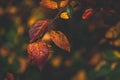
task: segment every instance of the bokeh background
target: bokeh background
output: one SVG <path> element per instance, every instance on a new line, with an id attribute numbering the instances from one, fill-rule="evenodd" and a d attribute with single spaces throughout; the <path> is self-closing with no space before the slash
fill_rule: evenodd
<path id="1" fill-rule="evenodd" d="M 29 38 L 28 31 L 29 33 L 29 28 L 34 24 L 36 20 L 45 19 L 49 19 L 49 20 L 54 18 L 58 11 L 59 10 L 53 10 L 41 7 L 40 8 L 39 2 L 41 1 L 37 0 L 0 0 L 0 80 L 120 80 L 120 61 L 119 63 L 120 57 L 120 12 L 118 4 L 116 8 L 116 3 L 120 3 L 120 1 L 119 0 L 113 1 L 115 0 L 109 0 L 105 2 L 105 1 L 101 0 L 101 1 L 97 0 L 100 4 L 96 6 L 94 5 L 85 4 L 83 0 L 83 4 L 84 8 L 81 9 L 80 7 L 76 8 L 72 19 L 67 20 L 61 19 L 57 19 L 53 26 L 55 26 L 56 30 L 59 30 L 66 34 L 71 44 L 71 52 L 69 53 L 65 51 L 64 51 L 53 44 L 52 45 L 52 52 L 42 71 L 40 71 L 37 67 L 30 59 L 27 53 L 26 49 L 30 39 Z M 90 7 L 88 6 L 92 6 L 92 8 L 96 9 L 102 6 L 104 7 L 107 11 L 109 7 L 113 9 L 113 11 L 109 12 L 109 11 L 104 14 L 97 12 L 96 13 L 93 17 L 86 21 L 82 20 L 81 16 L 86 7 Z M 114 13 L 114 10 L 118 12 Z"/>

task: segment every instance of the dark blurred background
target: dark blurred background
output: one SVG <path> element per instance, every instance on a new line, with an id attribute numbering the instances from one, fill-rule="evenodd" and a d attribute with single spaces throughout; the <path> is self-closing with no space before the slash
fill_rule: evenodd
<path id="1" fill-rule="evenodd" d="M 29 58 L 26 48 L 29 42 L 29 37 L 28 32 L 30 27 L 34 24 L 36 20 L 45 19 L 53 19 L 56 14 L 57 14 L 58 10 L 53 10 L 41 7 L 40 6 L 39 4 L 40 0 L 0 0 L 0 80 L 120 80 L 120 75 L 119 77 L 120 71 L 120 30 L 120 9 L 119 11 L 120 6 L 119 5 L 120 1 L 118 0 L 113 0 L 103 1 L 95 0 L 98 2 L 95 4 L 91 3 L 87 3 L 83 0 L 81 0 L 83 2 L 81 3 L 83 7 L 76 7 L 72 18 L 68 20 L 61 19 L 57 19 L 53 26 L 55 26 L 56 30 L 59 30 L 66 34 L 71 44 L 71 52 L 69 53 L 65 51 L 64 51 L 53 44 L 52 43 L 53 48 L 53 52 L 50 56 L 42 71 L 40 71 L 37 67 Z M 92 7 L 96 12 L 94 16 L 86 21 L 81 18 L 82 15 L 84 11 L 87 7 Z M 100 13 L 98 9 L 103 8 L 107 11 L 104 13 Z M 93 0 L 85 0 L 88 1 L 88 2 Z"/>

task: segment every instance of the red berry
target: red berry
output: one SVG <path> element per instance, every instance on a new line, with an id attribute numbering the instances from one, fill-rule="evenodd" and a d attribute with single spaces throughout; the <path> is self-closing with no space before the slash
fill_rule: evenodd
<path id="1" fill-rule="evenodd" d="M 49 50 L 47 45 L 44 41 L 40 41 L 38 42 L 30 43 L 28 46 L 27 50 L 31 60 L 37 65 L 40 70 L 42 70 L 43 67 L 47 59 L 49 54 Z"/>

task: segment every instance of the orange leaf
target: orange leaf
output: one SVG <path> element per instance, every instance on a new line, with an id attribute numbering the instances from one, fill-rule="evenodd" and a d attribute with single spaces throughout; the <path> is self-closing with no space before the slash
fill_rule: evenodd
<path id="1" fill-rule="evenodd" d="M 67 12 L 63 12 L 60 14 L 60 18 L 68 20 L 66 19 L 69 19 L 68 13 Z"/>
<path id="2" fill-rule="evenodd" d="M 66 36 L 60 31 L 53 31 L 53 29 L 50 33 L 51 40 L 59 47 L 62 49 L 67 51 L 70 52 L 70 44 Z"/>
<path id="3" fill-rule="evenodd" d="M 57 4 L 58 3 L 52 0 L 41 0 L 40 2 L 40 6 L 52 9 L 57 9 L 58 8 Z M 60 7 L 64 7 L 68 2 L 70 0 L 61 0 L 60 5 Z"/>

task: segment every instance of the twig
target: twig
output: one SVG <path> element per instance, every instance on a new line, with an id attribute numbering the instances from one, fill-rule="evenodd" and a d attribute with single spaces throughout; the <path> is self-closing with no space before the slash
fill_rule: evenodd
<path id="1" fill-rule="evenodd" d="M 65 7 L 61 8 L 60 9 L 56 16 L 55 16 L 49 24 L 45 31 L 44 32 L 41 37 L 43 37 L 46 32 L 50 32 L 48 31 L 52 29 L 51 28 L 50 26 L 54 23 L 57 18 L 59 18 L 59 16 L 61 13 L 62 12 L 66 9 L 69 4 L 70 4 L 71 0 L 69 0 L 67 4 L 66 3 Z"/>
<path id="2" fill-rule="evenodd" d="M 69 0 L 67 4 L 66 4 L 64 8 L 60 8 L 59 12 L 57 14 L 54 18 L 50 23 L 48 26 L 49 26 L 54 23 L 54 22 L 58 17 L 59 19 L 59 16 L 61 13 L 62 12 L 66 9 L 69 4 L 70 4 L 71 0 Z"/>

